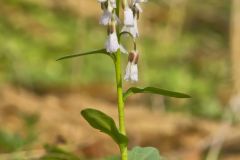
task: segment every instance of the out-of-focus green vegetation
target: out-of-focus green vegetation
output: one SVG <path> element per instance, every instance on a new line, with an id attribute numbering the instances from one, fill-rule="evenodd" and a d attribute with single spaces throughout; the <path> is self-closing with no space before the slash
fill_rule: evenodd
<path id="1" fill-rule="evenodd" d="M 84 61 L 87 65 L 85 68 L 90 71 L 88 75 L 84 76 L 77 76 L 81 71 L 81 63 L 74 64 L 67 62 L 64 64 L 54 61 L 60 56 L 67 53 L 77 52 L 81 50 L 85 50 L 93 46 L 100 47 L 104 39 L 104 31 L 100 32 L 101 28 L 93 27 L 97 25 L 96 20 L 85 19 L 81 20 L 69 10 L 62 10 L 58 8 L 50 9 L 38 5 L 33 2 L 11 0 L 4 2 L 2 8 L 8 8 L 3 10 L 1 16 L 1 22 L 0 31 L 2 34 L 0 38 L 1 65 L 4 70 L 1 74 L 1 79 L 4 80 L 12 81 L 26 85 L 36 86 L 52 86 L 63 85 L 65 86 L 72 82 L 77 84 L 79 80 L 88 81 L 93 76 L 93 72 L 89 68 L 88 64 L 90 59 L 85 59 Z M 104 74 L 109 75 L 100 69 L 97 76 Z M 100 59 L 97 63 L 106 61 Z M 97 64 L 93 63 L 98 68 Z M 96 35 L 98 39 L 95 38 Z"/>
<path id="2" fill-rule="evenodd" d="M 38 115 L 34 114 L 29 115 L 25 114 L 21 114 L 19 115 L 24 123 L 24 132 L 20 133 L 14 133 L 6 131 L 1 128 L 0 133 L 0 152 L 10 152 L 17 151 L 26 147 L 30 145 L 37 139 L 37 135 L 35 129 L 37 128 L 35 128 L 38 121 Z"/>
<path id="3" fill-rule="evenodd" d="M 42 157 L 41 156 L 40 160 L 79 160 L 81 159 L 72 153 L 67 152 L 63 150 L 62 149 L 55 146 L 53 146 L 45 145 L 46 154 Z"/>
<path id="4" fill-rule="evenodd" d="M 147 83 L 161 88 L 185 92 L 191 94 L 193 98 L 185 102 L 168 99 L 167 103 L 171 110 L 183 110 L 198 115 L 209 117 L 219 117 L 222 111 L 221 107 L 225 105 L 224 102 L 225 94 L 229 89 L 229 70 L 228 59 L 229 55 L 228 48 L 228 33 L 230 5 L 229 0 L 209 0 L 205 1 L 193 0 L 186 1 L 186 6 L 183 10 L 185 14 L 184 18 L 180 21 L 176 20 L 177 26 L 174 22 L 169 21 L 170 6 L 172 1 L 157 0 L 147 3 L 141 19 L 140 29 L 142 33 L 141 37 L 138 41 L 140 45 L 139 49 L 141 53 L 140 68 L 140 85 Z M 0 66 L 1 70 L 0 75 L 0 83 L 11 82 L 27 86 L 32 88 L 63 87 L 76 86 L 80 84 L 105 82 L 106 83 L 114 81 L 114 72 L 112 66 L 111 61 L 104 56 L 99 55 L 86 57 L 81 59 L 69 60 L 62 62 L 57 62 L 54 60 L 63 55 L 102 48 L 106 37 L 106 32 L 104 27 L 98 25 L 98 19 L 94 16 L 84 16 L 84 14 L 77 14 L 76 10 L 66 7 L 59 7 L 59 5 L 49 7 L 39 0 L 32 1 L 28 0 L 1 0 L 0 5 Z M 85 12 L 88 12 L 87 7 Z"/>

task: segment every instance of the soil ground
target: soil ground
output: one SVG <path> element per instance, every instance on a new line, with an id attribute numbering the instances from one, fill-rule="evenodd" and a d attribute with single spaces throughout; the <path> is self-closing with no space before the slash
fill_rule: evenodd
<path id="1" fill-rule="evenodd" d="M 36 132 L 38 136 L 29 150 L 41 150 L 44 144 L 58 144 L 63 146 L 69 150 L 73 151 L 79 154 L 83 154 L 88 157 L 102 157 L 118 153 L 118 148 L 109 137 L 91 128 L 80 115 L 80 111 L 87 107 L 96 108 L 112 116 L 117 122 L 117 109 L 115 105 L 112 90 L 109 88 L 105 94 L 98 95 L 95 91 L 88 87 L 82 88 L 82 91 L 69 91 L 64 93 L 62 91 L 39 94 L 20 87 L 5 86 L 0 89 L 0 119 L 1 129 L 25 135 L 24 122 L 21 116 L 23 113 L 28 115 L 35 114 L 39 115 L 39 120 L 35 127 Z M 146 106 L 135 103 L 142 98 L 137 96 L 127 104 L 126 110 L 127 132 L 130 139 L 129 148 L 137 145 L 144 146 L 153 146 L 158 148 L 164 156 L 171 160 L 180 159 L 187 160 L 200 160 L 205 153 L 212 141 L 213 137 L 217 137 L 217 135 L 223 135 L 226 139 L 223 148 L 222 160 L 240 160 L 240 125 L 228 126 L 227 129 L 229 132 L 225 133 L 220 129 L 224 129 L 224 125 L 220 122 L 213 121 L 194 118 L 190 116 L 178 113 L 168 113 L 157 110 L 151 111 Z M 105 101 L 103 97 L 109 97 Z"/>

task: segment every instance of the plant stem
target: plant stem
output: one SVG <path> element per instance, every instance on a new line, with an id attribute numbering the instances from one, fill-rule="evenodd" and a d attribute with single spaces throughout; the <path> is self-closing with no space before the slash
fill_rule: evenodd
<path id="1" fill-rule="evenodd" d="M 123 97 L 122 81 L 121 66 L 121 52 L 119 48 L 116 54 L 115 69 L 116 75 L 117 91 L 118 101 L 118 105 L 119 123 L 119 130 L 121 134 L 126 135 L 125 122 L 124 104 Z M 127 145 L 120 145 L 121 156 L 121 160 L 127 160 L 128 158 L 128 154 Z M 116 0 L 117 5 L 116 12 L 116 13 L 119 18 L 120 12 L 120 6 L 121 0 Z M 120 31 L 118 26 L 117 28 L 117 32 L 119 43 L 120 41 Z"/>
<path id="2" fill-rule="evenodd" d="M 124 135 L 126 135 L 125 124 L 125 118 L 124 107 L 123 94 L 122 85 L 121 68 L 121 54 L 120 50 L 117 52 L 115 66 L 116 73 L 117 89 L 118 101 L 118 105 L 119 123 L 119 131 Z M 123 145 L 120 146 L 121 156 L 121 160 L 127 160 L 127 146 Z"/>

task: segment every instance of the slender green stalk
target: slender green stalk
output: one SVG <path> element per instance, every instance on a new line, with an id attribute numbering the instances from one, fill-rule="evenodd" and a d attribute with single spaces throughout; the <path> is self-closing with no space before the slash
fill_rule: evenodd
<path id="1" fill-rule="evenodd" d="M 126 135 L 125 124 L 125 118 L 124 107 L 123 94 L 122 85 L 121 68 L 121 59 L 120 54 L 121 54 L 120 50 L 117 52 L 115 66 L 116 73 L 117 89 L 118 101 L 118 105 L 119 123 L 119 131 L 124 135 Z M 120 148 L 122 160 L 127 160 L 127 146 L 123 145 L 119 147 Z"/>
<path id="2" fill-rule="evenodd" d="M 121 66 L 121 53 L 120 48 L 116 54 L 115 68 L 116 74 L 117 91 L 118 99 L 118 105 L 119 123 L 119 131 L 124 135 L 126 135 L 125 122 L 124 104 L 123 97 L 122 81 Z M 128 159 L 127 146 L 123 145 L 120 146 L 121 156 L 121 160 L 126 160 Z M 119 18 L 120 12 L 120 6 L 121 0 L 117 0 L 116 2 L 117 4 L 116 13 Z M 119 26 L 117 29 L 118 40 L 120 41 L 120 35 Z"/>

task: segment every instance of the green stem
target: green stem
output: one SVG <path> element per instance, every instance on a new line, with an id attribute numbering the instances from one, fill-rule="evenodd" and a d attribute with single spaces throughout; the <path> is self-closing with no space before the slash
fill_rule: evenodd
<path id="1" fill-rule="evenodd" d="M 123 97 L 122 81 L 121 72 L 121 54 L 120 50 L 115 54 L 117 54 L 116 57 L 115 67 L 116 73 L 117 89 L 118 101 L 118 105 L 119 123 L 119 131 L 124 135 L 126 135 L 125 122 L 124 104 Z M 127 160 L 127 146 L 123 145 L 121 145 L 120 148 L 122 160 Z"/>
<path id="2" fill-rule="evenodd" d="M 115 69 L 116 75 L 117 91 L 118 101 L 118 105 L 119 123 L 119 131 L 124 135 L 126 135 L 125 122 L 124 104 L 123 97 L 122 81 L 121 66 L 121 53 L 120 49 L 119 49 L 116 54 Z M 128 154 L 127 145 L 120 145 L 121 156 L 121 160 L 128 160 Z M 120 12 L 120 6 L 121 0 L 117 0 L 116 2 L 117 4 L 116 13 L 119 18 Z M 119 43 L 120 41 L 120 31 L 118 26 L 117 28 L 117 32 Z"/>

